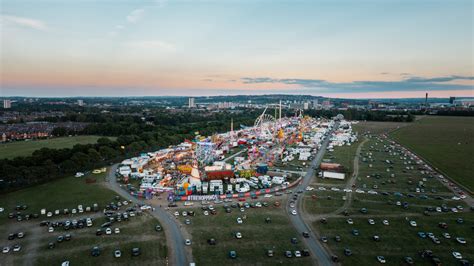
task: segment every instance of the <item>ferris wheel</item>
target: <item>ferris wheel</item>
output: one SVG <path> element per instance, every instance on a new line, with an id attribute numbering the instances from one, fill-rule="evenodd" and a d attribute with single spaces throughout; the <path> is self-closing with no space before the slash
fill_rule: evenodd
<path id="1" fill-rule="evenodd" d="M 258 117 L 257 118 L 254 123 L 254 128 L 257 134 L 263 137 L 272 137 L 274 132 L 273 132 L 276 128 L 276 118 L 268 114 L 266 114 L 266 111 L 268 107 L 266 107 L 262 114 Z"/>

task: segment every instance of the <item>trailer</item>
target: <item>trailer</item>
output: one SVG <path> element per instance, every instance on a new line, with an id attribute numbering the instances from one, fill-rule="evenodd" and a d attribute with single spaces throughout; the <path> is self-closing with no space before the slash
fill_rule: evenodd
<path id="1" fill-rule="evenodd" d="M 344 180 L 345 178 L 345 174 L 343 173 L 333 172 L 327 171 L 323 171 L 323 178 L 327 178 L 334 179 Z"/>

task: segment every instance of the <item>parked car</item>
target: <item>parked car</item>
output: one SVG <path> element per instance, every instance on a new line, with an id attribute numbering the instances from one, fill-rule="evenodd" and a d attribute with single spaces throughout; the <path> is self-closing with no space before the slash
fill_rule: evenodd
<path id="1" fill-rule="evenodd" d="M 114 257 L 116 258 L 120 258 L 121 256 L 121 251 L 118 249 L 117 248 L 114 252 Z"/>
<path id="2" fill-rule="evenodd" d="M 132 256 L 138 256 L 142 253 L 141 252 L 140 248 L 136 247 L 134 247 L 131 252 L 132 254 Z"/>

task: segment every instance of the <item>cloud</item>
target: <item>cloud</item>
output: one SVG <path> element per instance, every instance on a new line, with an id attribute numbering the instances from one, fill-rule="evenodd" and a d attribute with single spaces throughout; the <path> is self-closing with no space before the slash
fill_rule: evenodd
<path id="1" fill-rule="evenodd" d="M 40 20 L 29 18 L 15 16 L 9 15 L 0 15 L 0 24 L 3 28 L 4 25 L 11 25 L 28 28 L 37 30 L 41 31 L 45 31 L 49 29 L 48 28 L 44 22 Z"/>
<path id="2" fill-rule="evenodd" d="M 145 11 L 144 9 L 135 9 L 126 17 L 127 21 L 131 23 L 135 23 L 140 20 L 143 16 Z"/>
<path id="3" fill-rule="evenodd" d="M 280 84 L 298 85 L 304 88 L 310 88 L 315 90 L 313 91 L 325 92 L 329 91 L 335 93 L 362 92 L 375 92 L 398 91 L 412 91 L 447 90 L 473 90 L 474 86 L 470 85 L 466 85 L 445 83 L 446 82 L 457 80 L 474 80 L 474 76 L 453 76 L 427 78 L 419 77 L 413 77 L 396 81 L 358 81 L 337 83 L 319 79 L 278 79 L 267 77 L 242 77 L 241 81 L 245 84 L 269 83 Z"/>
<path id="4" fill-rule="evenodd" d="M 422 83 L 439 82 L 448 82 L 456 80 L 474 80 L 474 76 L 459 76 L 454 75 L 450 76 L 440 77 L 428 78 L 418 77 L 414 77 L 407 79 L 406 80 L 406 81 L 418 83 Z"/>

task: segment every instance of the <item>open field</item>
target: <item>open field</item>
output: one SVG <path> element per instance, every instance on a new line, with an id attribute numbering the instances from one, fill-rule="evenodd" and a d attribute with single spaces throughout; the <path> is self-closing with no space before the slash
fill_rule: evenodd
<path id="1" fill-rule="evenodd" d="M 320 235 L 328 238 L 328 246 L 341 260 L 343 265 L 372 265 L 377 264 L 376 256 L 383 255 L 389 265 L 402 265 L 405 256 L 411 256 L 414 260 L 416 265 L 432 265 L 428 259 L 423 259 L 416 253 L 424 249 L 431 249 L 436 256 L 440 258 L 444 265 L 456 265 L 456 260 L 451 253 L 455 251 L 460 252 L 464 257 L 472 261 L 474 257 L 470 241 L 474 241 L 471 227 L 474 223 L 474 214 L 466 203 L 450 199 L 453 193 L 441 183 L 439 179 L 418 169 L 419 165 L 404 156 L 402 150 L 391 146 L 390 140 L 376 135 L 372 134 L 362 148 L 359 163 L 359 174 L 356 180 L 356 187 L 366 192 L 358 193 L 352 192 L 352 201 L 343 209 L 348 211 L 348 216 L 334 212 L 343 206 L 345 202 L 342 198 L 346 193 L 339 191 L 330 191 L 330 187 L 342 188 L 347 180 L 331 184 L 327 184 L 318 180 L 318 184 L 312 183 L 317 190 L 305 193 L 304 209 L 313 227 Z M 441 244 L 436 244 L 428 238 L 422 239 L 417 235 L 417 231 L 431 232 L 440 240 Z M 385 132 L 397 127 L 392 125 L 387 128 L 380 127 L 376 130 L 380 133 Z M 463 245 L 456 242 L 455 237 L 463 237 L 467 240 L 467 244 Z M 446 207 L 446 212 L 431 211 L 425 214 L 425 210 Z M 439 222 L 448 222 L 448 229 L 442 229 L 437 226 Z M 453 238 L 447 240 L 440 234 L 444 232 L 449 232 Z M 417 221 L 417 227 L 411 227 L 406 219 Z M 349 256 L 344 255 L 344 248 L 350 248 L 353 254 Z M 390 226 L 382 225 L 382 219 L 389 219 Z M 352 233 L 353 228 L 359 230 L 360 235 L 355 237 Z M 381 241 L 377 242 L 371 238 L 375 235 L 380 235 Z M 378 191 L 377 195 L 367 194 L 368 190 Z M 334 238 L 337 234 L 343 239 L 337 243 Z M 345 221 L 350 217 L 355 224 L 350 225 Z M 375 225 L 369 225 L 368 219 L 375 219 Z M 464 222 L 460 224 L 456 222 L 456 218 L 463 218 Z M 367 208 L 367 215 L 360 212 L 361 208 Z M 322 218 L 327 218 L 327 224 L 320 223 Z M 325 192 L 318 189 L 322 186 L 326 187 Z M 395 191 L 402 194 L 394 195 Z M 452 212 L 455 208 L 457 213 Z"/>
<path id="2" fill-rule="evenodd" d="M 106 265 L 162 265 L 166 264 L 167 251 L 165 238 L 163 232 L 155 232 L 154 227 L 158 224 L 155 219 L 150 216 L 145 214 L 134 218 L 127 222 L 116 223 L 112 228 L 120 228 L 120 234 L 96 236 L 95 233 L 101 222 L 96 222 L 97 226 L 89 229 L 85 229 L 74 235 L 72 241 L 61 243 L 53 250 L 47 249 L 47 241 L 53 241 L 57 236 L 66 233 L 62 232 L 43 238 L 45 243 L 41 257 L 37 260 L 37 265 L 59 265 L 63 260 L 68 260 L 74 265 L 91 265 L 95 264 Z M 101 255 L 97 257 L 90 256 L 91 247 L 98 246 L 101 250 Z M 140 248 L 142 254 L 137 257 L 131 256 L 131 250 L 134 246 Z M 113 254 L 116 249 L 120 249 L 122 253 L 122 258 L 114 258 Z"/>
<path id="3" fill-rule="evenodd" d="M 445 173 L 450 177 L 466 187 L 470 190 L 474 192 L 474 178 L 472 174 L 474 173 L 474 117 L 446 117 L 428 116 L 415 122 L 410 126 L 402 128 L 392 133 L 390 136 L 400 143 L 427 160 L 435 167 Z"/>
<path id="4" fill-rule="evenodd" d="M 102 184 L 105 180 L 105 174 L 94 175 L 98 183 L 87 184 L 84 178 L 68 177 L 37 186 L 28 188 L 0 196 L 1 207 L 5 208 L 4 212 L 0 214 L 0 247 L 9 246 L 20 244 L 23 249 L 19 252 L 12 252 L 0 255 L 0 265 L 16 265 L 33 260 L 35 265 L 60 265 L 63 261 L 68 260 L 74 265 L 150 265 L 165 264 L 168 252 L 164 232 L 156 232 L 154 228 L 159 223 L 151 216 L 145 213 L 140 216 L 130 217 L 128 221 L 115 222 L 110 228 L 120 228 L 120 234 L 96 236 L 95 231 L 106 221 L 106 217 L 102 214 L 102 210 L 106 204 L 117 201 L 117 195 Z M 16 205 L 25 205 L 29 207 L 22 213 L 39 213 L 41 208 L 45 208 L 49 211 L 77 208 L 80 203 L 85 207 L 94 205 L 92 203 L 99 203 L 100 212 L 86 212 L 79 214 L 60 215 L 49 218 L 42 216 L 38 219 L 18 222 L 14 219 L 7 219 L 8 213 L 13 212 Z M 39 222 L 45 220 L 56 221 L 76 220 L 88 217 L 93 219 L 93 226 L 80 229 L 71 229 L 67 231 L 59 227 L 52 233 L 47 232 L 47 227 L 40 227 Z M 21 232 L 25 232 L 26 236 L 21 239 L 7 240 L 7 234 Z M 57 244 L 56 237 L 70 233 L 73 239 Z M 99 246 L 102 254 L 98 257 L 92 257 L 90 251 L 93 246 Z M 139 247 L 142 254 L 138 257 L 131 257 L 131 251 L 132 247 Z M 114 258 L 113 253 L 118 247 L 122 252 L 122 258 Z M 55 242 L 57 246 L 53 249 L 48 249 L 48 242 Z M 124 212 L 125 207 L 121 207 L 120 212 Z"/>
<path id="5" fill-rule="evenodd" d="M 42 140 L 22 141 L 15 142 L 3 144 L 0 144 L 0 159 L 9 159 L 20 156 L 27 156 L 32 154 L 36 150 L 43 148 L 57 149 L 66 148 L 71 148 L 77 144 L 87 144 L 96 143 L 100 136 L 75 136 L 71 137 L 65 137 L 46 139 Z M 112 137 L 108 137 L 111 139 L 116 139 Z"/>
<path id="6" fill-rule="evenodd" d="M 472 261 L 474 257 L 472 246 L 473 236 L 471 227 L 474 222 L 473 212 L 458 214 L 450 214 L 435 216 L 407 216 L 408 219 L 416 221 L 418 227 L 411 227 L 405 216 L 395 217 L 387 217 L 390 226 L 382 225 L 382 217 L 373 217 L 369 214 L 361 217 L 327 218 L 327 225 L 317 221 L 312 224 L 322 235 L 328 238 L 328 245 L 338 256 L 344 265 L 373 265 L 377 264 L 376 256 L 384 256 L 387 261 L 387 265 L 403 265 L 403 260 L 406 255 L 412 257 L 416 265 L 432 265 L 430 260 L 419 257 L 418 252 L 427 249 L 432 250 L 435 256 L 441 259 L 443 265 L 459 265 L 457 261 L 450 253 L 454 251 L 460 252 L 463 257 Z M 416 232 L 431 232 L 440 240 L 441 244 L 435 244 L 428 237 L 423 239 L 418 236 Z M 467 242 L 466 246 L 456 242 L 455 237 L 464 237 Z M 448 223 L 448 229 L 442 229 L 438 227 L 438 222 L 444 222 Z M 344 255 L 344 248 L 350 248 L 353 254 L 349 256 Z M 451 239 L 446 239 L 441 235 L 446 232 L 451 235 Z M 456 219 L 461 217 L 465 220 L 463 224 L 456 223 Z M 377 234 L 381 239 L 378 243 L 371 238 Z M 359 236 L 352 235 L 353 229 L 359 230 Z M 367 222 L 371 218 L 375 219 L 375 224 L 371 225 Z M 341 241 L 337 242 L 333 239 L 337 235 L 341 236 Z M 352 226 L 346 222 L 347 218 L 354 220 Z"/>
<path id="7" fill-rule="evenodd" d="M 221 205 L 214 206 L 218 213 L 215 215 L 204 216 L 202 210 L 195 208 L 196 213 L 196 217 L 184 217 L 180 216 L 180 222 L 187 218 L 191 220 L 192 225 L 184 225 L 192 235 L 192 241 L 193 255 L 196 259 L 197 265 L 286 265 L 298 263 L 300 265 L 310 265 L 311 261 L 310 257 L 295 258 L 286 258 L 283 253 L 287 250 L 292 251 L 305 249 L 301 243 L 302 237 L 300 232 L 296 232 L 293 228 L 285 213 L 284 207 L 275 207 L 271 205 L 268 207 L 246 209 L 243 213 L 237 208 L 232 208 L 232 213 L 226 213 Z M 237 251 L 237 259 L 230 259 L 228 253 L 232 250 Z M 217 242 L 216 246 L 209 245 L 206 240 L 210 238 L 215 238 Z M 266 253 L 269 248 L 275 252 L 273 257 L 268 257 Z M 237 239 L 233 236 L 235 232 L 239 232 L 243 235 L 242 239 Z M 245 217 L 242 225 L 236 222 L 237 217 Z M 292 244 L 290 240 L 294 237 L 298 239 L 298 244 Z M 266 217 L 271 218 L 271 223 L 264 222 Z"/>
<path id="8" fill-rule="evenodd" d="M 39 213 L 42 208 L 46 208 L 50 210 L 69 208 L 69 209 L 76 208 L 80 204 L 87 206 L 91 206 L 97 202 L 102 209 L 106 203 L 110 203 L 117 194 L 107 189 L 101 184 L 104 180 L 105 174 L 92 175 L 92 173 L 89 177 L 95 177 L 98 182 L 86 184 L 86 177 L 69 177 L 63 178 L 39 185 L 6 194 L 0 195 L 0 201 L 1 207 L 5 208 L 4 213 L 0 213 L 0 225 L 7 219 L 8 213 L 14 211 L 15 206 L 20 205 L 28 205 L 27 213 Z"/>
<path id="9" fill-rule="evenodd" d="M 403 128 L 403 127 L 411 125 L 411 123 L 403 122 L 386 122 L 366 121 L 362 121 L 357 124 L 353 125 L 353 131 L 355 131 L 359 133 L 360 134 L 369 133 L 374 134 L 378 134 L 387 133 L 396 129 Z"/>

